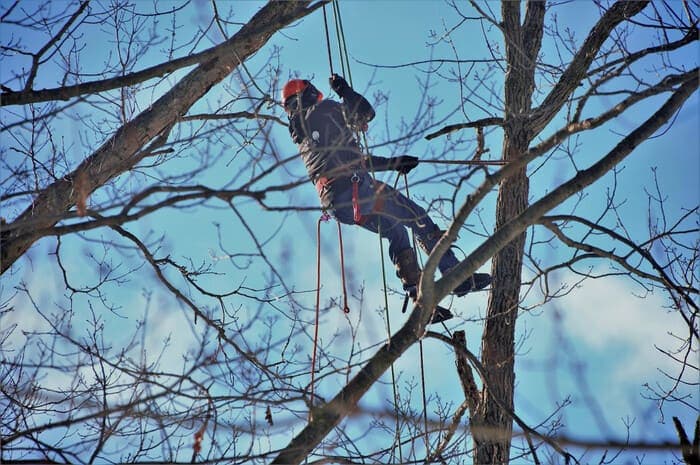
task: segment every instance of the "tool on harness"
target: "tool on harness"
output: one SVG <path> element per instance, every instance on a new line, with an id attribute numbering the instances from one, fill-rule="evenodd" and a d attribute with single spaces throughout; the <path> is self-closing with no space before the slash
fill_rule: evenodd
<path id="1" fill-rule="evenodd" d="M 355 224 L 362 225 L 369 219 L 361 213 L 359 194 L 359 187 L 361 179 L 355 172 L 351 178 L 352 186 L 352 196 L 353 218 Z M 378 213 L 382 211 L 384 206 L 384 198 L 382 194 L 384 189 L 384 184 L 379 183 L 374 192 L 374 201 L 371 212 L 374 213 Z"/>
<path id="2" fill-rule="evenodd" d="M 356 173 L 352 173 L 354 174 L 350 177 L 352 194 L 351 198 L 353 213 L 353 220 L 355 224 L 362 225 L 367 221 L 367 216 L 363 215 L 361 211 L 359 188 L 362 178 Z M 384 185 L 381 183 L 375 191 L 375 200 L 372 208 L 372 212 L 375 213 L 382 211 L 384 202 L 384 200 L 381 194 L 383 190 Z M 323 176 L 316 179 L 315 186 L 320 197 L 325 190 L 329 188 L 334 181 L 327 177 Z"/>
<path id="3" fill-rule="evenodd" d="M 356 173 L 351 177 L 352 187 L 352 199 L 353 215 L 353 219 L 356 224 L 361 224 L 364 222 L 360 207 L 359 200 L 359 184 L 360 178 Z"/>

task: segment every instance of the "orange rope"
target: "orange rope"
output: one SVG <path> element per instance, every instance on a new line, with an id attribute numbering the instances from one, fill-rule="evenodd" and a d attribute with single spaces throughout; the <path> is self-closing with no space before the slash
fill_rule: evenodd
<path id="1" fill-rule="evenodd" d="M 315 309 L 315 321 L 311 369 L 310 393 L 311 397 L 310 402 L 313 406 L 316 365 L 320 311 L 321 268 L 321 223 L 331 218 L 325 211 L 317 221 L 317 260 L 316 262 L 317 268 L 316 304 Z M 341 272 L 343 295 L 343 310 L 346 314 L 350 312 L 346 282 L 345 272 L 344 251 L 341 227 L 341 223 L 337 221 Z"/>
<path id="2" fill-rule="evenodd" d="M 343 310 L 346 314 L 350 312 L 348 304 L 348 296 L 346 288 L 346 284 L 345 271 L 343 243 L 341 228 L 341 225 L 339 221 L 337 221 L 339 244 L 340 262 L 342 283 L 343 295 L 344 300 L 343 305 Z"/>
<path id="3" fill-rule="evenodd" d="M 317 344 L 318 338 L 319 317 L 320 313 L 320 298 L 321 276 L 321 243 L 320 230 L 321 222 L 325 220 L 325 215 L 322 215 L 317 222 L 317 279 L 316 300 L 315 323 L 311 368 L 310 400 L 310 405 L 313 406 L 314 396 L 314 388 L 316 365 Z"/>

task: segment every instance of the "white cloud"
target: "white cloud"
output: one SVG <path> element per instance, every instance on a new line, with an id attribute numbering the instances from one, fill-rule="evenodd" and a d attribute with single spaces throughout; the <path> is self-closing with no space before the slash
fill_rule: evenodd
<path id="1" fill-rule="evenodd" d="M 55 302 L 56 296 L 60 296 L 63 291 L 63 283 L 57 279 L 45 279 L 52 274 L 50 268 L 43 261 L 36 269 L 25 272 L 23 276 L 9 274 L 4 278 L 0 292 L 0 301 L 7 301 L 7 308 L 12 310 L 0 315 L 0 335 L 4 336 L 6 332 L 10 334 L 3 342 L 2 346 L 4 350 L 15 351 L 20 349 L 25 345 L 27 338 L 26 334 L 50 330 L 50 324 L 35 311 L 34 303 L 48 314 L 56 310 Z M 16 291 L 20 287 L 26 287 L 31 294 L 31 299 L 24 291 Z"/>
<path id="2" fill-rule="evenodd" d="M 604 278 L 585 280 L 567 295 L 547 304 L 542 308 L 525 315 L 520 319 L 521 333 L 527 338 L 520 359 L 518 378 L 518 394 L 523 405 L 531 404 L 539 420 L 557 402 L 572 401 L 564 411 L 563 423 L 575 434 L 582 432 L 622 438 L 626 433 L 625 422 L 631 420 L 634 424 L 630 431 L 633 437 L 644 438 L 666 430 L 659 408 L 668 419 L 672 415 L 691 415 L 690 409 L 678 412 L 679 405 L 669 401 L 661 405 L 648 397 L 654 397 L 644 384 L 660 390 L 672 388 L 674 383 L 659 370 L 671 376 L 679 375 L 680 365 L 656 348 L 673 352 L 679 348 L 683 336 L 688 334 L 688 328 L 678 313 L 669 311 L 664 293 L 648 294 L 641 299 L 639 285 L 623 277 L 608 276 Z M 676 394 L 689 397 L 687 402 L 697 402 L 696 388 L 680 385 Z M 567 283 L 578 282 L 579 276 L 563 275 L 561 281 Z M 697 372 L 686 370 L 686 380 L 697 382 Z"/>
<path id="3" fill-rule="evenodd" d="M 633 380 L 640 383 L 655 375 L 658 368 L 673 372 L 679 368 L 670 358 L 658 351 L 655 347 L 673 351 L 679 346 L 679 340 L 670 334 L 681 336 L 687 333 L 687 327 L 679 314 L 666 308 L 667 300 L 660 293 L 649 294 L 642 298 L 635 295 L 640 289 L 628 280 L 616 277 L 609 277 L 601 279 L 590 279 L 583 282 L 580 287 L 557 303 L 563 314 L 563 327 L 568 336 L 581 343 L 587 349 L 597 354 L 605 354 L 615 362 L 614 381 Z"/>

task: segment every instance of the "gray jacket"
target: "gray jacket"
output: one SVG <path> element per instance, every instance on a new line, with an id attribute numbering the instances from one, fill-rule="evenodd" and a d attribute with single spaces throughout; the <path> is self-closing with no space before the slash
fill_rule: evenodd
<path id="1" fill-rule="evenodd" d="M 326 207 L 331 206 L 334 194 L 351 187 L 351 177 L 355 174 L 361 175 L 367 172 L 370 167 L 376 171 L 391 169 L 391 159 L 363 154 L 355 136 L 355 129 L 366 129 L 366 124 L 374 118 L 375 113 L 370 103 L 361 95 L 350 89 L 344 93 L 342 103 L 327 99 L 307 107 L 291 115 L 289 127 L 290 135 L 299 148 L 301 156 L 311 180 L 314 184 L 323 183 L 323 189 L 319 189 L 322 205 Z"/>

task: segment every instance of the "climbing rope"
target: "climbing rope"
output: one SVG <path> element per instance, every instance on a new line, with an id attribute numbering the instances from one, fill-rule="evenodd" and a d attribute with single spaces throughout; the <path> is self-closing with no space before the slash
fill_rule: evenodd
<path id="1" fill-rule="evenodd" d="M 322 221 L 326 221 L 323 214 L 317 221 L 317 259 L 316 263 L 317 267 L 316 298 L 316 305 L 314 331 L 313 348 L 312 353 L 311 370 L 310 393 L 310 404 L 313 408 L 314 398 L 315 374 L 316 370 L 316 360 L 318 336 L 320 309 L 320 299 L 321 277 L 321 241 L 320 230 Z M 312 408 L 309 411 L 309 420 L 311 420 L 311 416 Z"/>
<path id="2" fill-rule="evenodd" d="M 321 223 L 329 220 L 330 216 L 324 210 L 317 222 L 317 271 L 315 316 L 313 346 L 311 361 L 310 400 L 311 407 L 313 407 L 315 386 L 316 361 L 318 346 L 318 337 L 320 314 L 321 267 Z M 344 249 L 341 226 L 337 221 L 342 288 L 343 292 L 343 310 L 346 314 L 350 312 L 348 302 L 348 298 L 345 274 Z M 324 25 L 328 59 L 331 76 L 334 72 L 327 15 L 324 3 L 323 10 Z M 337 17 L 336 9 L 334 0 L 334 15 Z M 309 420 L 311 420 L 311 413 L 312 409 L 310 409 Z M 341 66 L 343 66 L 342 59 Z"/>
<path id="3" fill-rule="evenodd" d="M 333 0 L 332 3 L 336 34 L 338 41 L 338 52 L 341 71 L 348 81 L 351 87 L 353 84 L 346 41 L 342 21 L 342 17 L 338 0 Z M 380 251 L 382 280 L 384 292 L 384 305 L 386 313 L 387 329 L 387 341 L 389 341 L 391 336 L 391 330 L 388 306 L 388 288 L 386 280 L 386 270 L 382 240 L 381 229 L 381 220 L 378 224 L 378 232 Z M 396 430 L 394 442 L 394 446 L 398 447 L 399 457 L 399 461 L 403 462 L 402 452 L 400 443 L 399 400 L 398 392 L 396 386 L 396 376 L 393 363 L 390 369 L 394 400 L 394 404 L 396 421 Z M 326 46 L 328 54 L 330 73 L 334 75 L 328 20 L 324 6 L 324 25 L 326 36 Z M 367 147 L 366 135 L 362 132 L 362 142 L 360 145 L 360 153 L 364 153 Z M 370 171 L 373 183 L 375 179 L 374 170 L 371 164 L 371 156 L 370 159 Z"/>
<path id="4" fill-rule="evenodd" d="M 427 395 L 425 375 L 425 368 L 423 346 L 423 341 L 422 337 L 419 341 L 420 360 L 421 380 L 421 387 L 423 407 L 423 415 L 426 451 L 426 456 L 430 456 L 430 447 L 428 423 L 427 412 Z M 405 196 L 410 199 L 408 176 L 404 172 Z M 418 250 L 414 230 L 411 231 L 412 238 L 412 242 L 414 250 Z M 446 332 L 451 336 L 451 334 L 448 328 L 443 321 L 441 323 Z M 398 173 L 394 186 L 397 186 L 401 173 Z M 404 302 L 404 313 L 408 302 L 408 295 Z M 424 264 L 420 263 L 422 269 Z M 419 255 L 418 257 L 419 261 L 421 259 Z"/>
<path id="5" fill-rule="evenodd" d="M 325 33 L 327 48 L 328 58 L 331 75 L 335 74 L 334 73 L 332 57 L 330 44 L 330 40 L 328 24 L 327 16 L 326 11 L 326 6 L 324 3 L 323 8 L 323 15 L 324 21 Z"/>
<path id="6" fill-rule="evenodd" d="M 346 314 L 350 312 L 348 304 L 348 296 L 346 282 L 345 273 L 344 250 L 343 244 L 342 233 L 340 222 L 336 221 L 337 226 L 338 230 L 339 250 L 340 260 L 341 276 L 343 296 L 343 310 Z"/>
<path id="7" fill-rule="evenodd" d="M 313 407 L 315 379 L 317 349 L 318 343 L 318 336 L 320 313 L 321 268 L 321 223 L 330 220 L 330 216 L 324 211 L 317 221 L 317 252 L 316 269 L 317 277 L 314 334 L 312 355 L 311 368 L 310 394 L 311 398 L 311 404 Z M 350 312 L 346 282 L 345 272 L 344 251 L 341 226 L 337 221 L 338 233 L 340 262 L 340 266 L 343 297 L 343 311 L 346 315 Z"/>
<path id="8" fill-rule="evenodd" d="M 352 76 L 350 68 L 349 55 L 347 49 L 347 44 L 345 38 L 344 30 L 342 22 L 342 17 L 340 11 L 340 5 L 338 0 L 334 0 L 332 2 L 336 28 L 336 33 L 338 40 L 339 55 L 341 58 L 341 69 L 343 73 L 352 87 Z"/>

